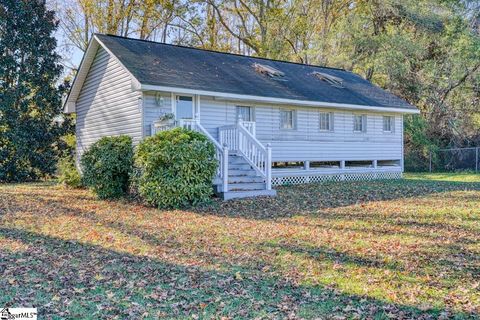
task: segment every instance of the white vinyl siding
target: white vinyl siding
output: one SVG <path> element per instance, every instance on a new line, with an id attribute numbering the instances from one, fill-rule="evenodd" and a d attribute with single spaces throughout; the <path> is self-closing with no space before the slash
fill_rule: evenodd
<path id="1" fill-rule="evenodd" d="M 280 128 L 284 130 L 292 130 L 296 129 L 296 114 L 295 110 L 289 109 L 281 109 L 280 112 Z"/>
<path id="2" fill-rule="evenodd" d="M 320 131 L 333 131 L 334 113 L 332 112 L 320 112 L 319 115 L 319 127 Z"/>
<path id="3" fill-rule="evenodd" d="M 256 138 L 265 145 L 271 142 L 273 161 L 299 161 L 303 160 L 318 161 L 332 161 L 345 160 L 349 161 L 364 160 L 390 160 L 402 158 L 402 118 L 400 114 L 392 115 L 396 130 L 391 134 L 383 134 L 383 114 L 370 112 L 364 114 L 368 115 L 367 132 L 361 135 L 353 133 L 353 118 L 355 113 L 351 111 L 331 108 L 325 111 L 335 114 L 332 124 L 334 131 L 319 131 L 319 107 L 295 107 L 287 108 L 295 110 L 297 125 L 296 130 L 284 130 L 280 128 L 280 111 L 286 108 L 271 104 L 259 104 L 252 105 L 254 109 L 256 126 Z M 238 101 L 231 101 L 215 99 L 207 97 L 200 97 L 200 121 L 213 137 L 218 138 L 218 127 L 226 125 L 232 125 L 236 123 Z M 156 104 L 155 93 L 149 92 L 144 94 L 145 130 L 149 132 L 151 122 L 164 112 L 171 112 L 170 93 L 163 93 L 163 103 Z"/>
<path id="4" fill-rule="evenodd" d="M 173 113 L 171 95 L 170 93 L 152 92 L 146 92 L 143 94 L 144 116 L 144 136 L 151 136 L 151 125 L 161 117 L 168 113 Z"/>
<path id="5" fill-rule="evenodd" d="M 383 116 L 383 131 L 386 132 L 390 133 L 394 131 L 394 124 L 393 117 L 391 116 Z"/>
<path id="6" fill-rule="evenodd" d="M 136 145 L 142 138 L 141 123 L 142 123 L 141 94 L 132 90 L 130 75 L 115 58 L 111 57 L 103 48 L 99 47 L 76 102 L 76 114 L 77 160 L 79 160 L 84 151 L 90 147 L 94 142 L 105 136 L 130 135 Z"/>

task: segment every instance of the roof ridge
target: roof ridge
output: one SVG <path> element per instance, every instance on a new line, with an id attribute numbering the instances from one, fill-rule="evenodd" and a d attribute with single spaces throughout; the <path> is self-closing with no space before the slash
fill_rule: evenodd
<path id="1" fill-rule="evenodd" d="M 261 57 L 251 56 L 234 53 L 219 51 L 208 49 L 199 48 L 181 45 L 166 43 L 159 42 L 145 39 L 141 39 L 122 36 L 111 34 L 94 33 L 94 35 L 99 36 L 103 36 L 114 37 L 128 40 L 144 42 L 156 44 L 161 45 L 176 47 L 207 52 L 236 56 L 240 57 L 251 58 L 268 61 L 275 62 L 286 63 L 304 66 L 341 71 L 348 72 L 352 73 L 353 72 L 341 68 L 325 66 L 309 64 L 297 62 L 290 61 L 286 60 L 272 59 Z"/>

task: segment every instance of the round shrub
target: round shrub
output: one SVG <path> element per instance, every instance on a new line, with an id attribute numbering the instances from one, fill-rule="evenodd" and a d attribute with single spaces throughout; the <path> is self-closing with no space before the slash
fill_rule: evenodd
<path id="1" fill-rule="evenodd" d="M 136 183 L 139 193 L 147 202 L 160 208 L 176 208 L 196 205 L 208 201 L 213 192 L 212 181 L 216 171 L 217 165 L 214 146 L 204 134 L 181 128 L 177 128 L 161 132 L 142 141 L 138 147 L 135 160 L 139 173 Z"/>
<path id="2" fill-rule="evenodd" d="M 95 194 L 101 199 L 110 199 L 122 197 L 127 193 L 129 186 L 129 178 L 133 168 L 133 150 L 131 137 L 127 136 L 117 136 L 115 137 L 103 137 L 92 145 L 83 155 L 81 159 L 81 165 L 84 185 L 92 189 Z"/>

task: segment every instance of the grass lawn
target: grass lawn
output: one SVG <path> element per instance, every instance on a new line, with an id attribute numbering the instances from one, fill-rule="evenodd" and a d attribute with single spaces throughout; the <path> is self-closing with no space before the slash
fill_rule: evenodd
<path id="1" fill-rule="evenodd" d="M 335 319 L 478 318 L 480 313 L 480 175 L 409 175 L 406 180 L 307 185 L 278 188 L 279 197 L 221 203 L 217 202 L 201 209 L 178 211 L 161 211 L 132 203 L 98 201 L 86 190 L 66 190 L 49 183 L 9 185 L 0 185 L 0 306 L 37 306 L 42 318 L 193 318 L 331 318 Z"/>

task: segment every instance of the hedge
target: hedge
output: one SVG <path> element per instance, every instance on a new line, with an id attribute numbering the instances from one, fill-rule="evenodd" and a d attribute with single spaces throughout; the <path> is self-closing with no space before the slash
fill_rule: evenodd
<path id="1" fill-rule="evenodd" d="M 81 165 L 84 185 L 90 188 L 101 199 L 113 199 L 122 197 L 128 193 L 130 176 L 133 168 L 133 149 L 131 136 L 117 136 L 115 137 L 103 137 L 92 145 L 83 155 L 81 159 Z"/>
<path id="2" fill-rule="evenodd" d="M 181 128 L 177 128 L 161 132 L 142 141 L 138 147 L 135 158 L 135 163 L 139 173 L 136 182 L 139 194 L 150 204 L 162 208 L 177 208 L 200 204 L 208 201 L 213 192 L 212 183 L 217 167 L 214 145 L 201 133 Z"/>

